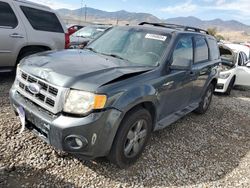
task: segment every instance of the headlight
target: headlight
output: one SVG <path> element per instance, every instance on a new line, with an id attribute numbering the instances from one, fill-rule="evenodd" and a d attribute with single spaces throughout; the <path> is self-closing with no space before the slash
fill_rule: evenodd
<path id="1" fill-rule="evenodd" d="M 220 80 L 221 79 L 225 79 L 229 78 L 229 75 L 230 77 L 231 73 L 225 73 L 221 72 L 219 75 Z"/>
<path id="2" fill-rule="evenodd" d="M 63 111 L 68 113 L 75 114 L 83 115 L 95 109 L 103 109 L 105 105 L 107 100 L 107 96 L 105 95 L 97 95 L 89 92 L 74 90 L 70 90 L 65 102 L 65 103 Z"/>

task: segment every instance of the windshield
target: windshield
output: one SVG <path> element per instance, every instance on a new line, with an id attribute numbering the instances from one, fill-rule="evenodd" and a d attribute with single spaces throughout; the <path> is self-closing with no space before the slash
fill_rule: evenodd
<path id="1" fill-rule="evenodd" d="M 154 31 L 150 31 L 139 29 L 128 28 L 122 27 L 118 27 L 111 30 L 89 45 L 88 48 L 97 53 L 102 53 L 100 54 L 108 55 L 122 59 L 128 60 L 130 62 L 134 64 L 138 64 L 150 66 L 154 66 L 158 65 L 161 57 L 168 44 L 170 39 L 170 35 L 166 34 L 159 34 L 159 32 Z"/>
<path id="2" fill-rule="evenodd" d="M 92 39 L 96 38 L 102 34 L 106 29 L 107 28 L 98 27 L 88 26 L 74 33 L 73 36 L 78 37 L 86 38 L 90 38 Z"/>

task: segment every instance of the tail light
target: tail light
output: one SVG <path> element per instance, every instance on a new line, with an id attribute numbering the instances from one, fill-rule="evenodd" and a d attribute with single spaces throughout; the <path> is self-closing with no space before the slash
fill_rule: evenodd
<path id="1" fill-rule="evenodd" d="M 65 33 L 65 49 L 68 49 L 70 45 L 70 37 L 69 33 Z"/>

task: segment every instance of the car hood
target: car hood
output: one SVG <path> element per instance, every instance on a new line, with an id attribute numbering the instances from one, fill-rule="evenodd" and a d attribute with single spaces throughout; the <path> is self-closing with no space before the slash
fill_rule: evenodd
<path id="1" fill-rule="evenodd" d="M 219 46 L 220 54 L 222 61 L 222 63 L 226 65 L 233 66 L 236 64 L 237 58 L 237 52 L 236 52 L 230 48 L 223 44 L 222 44 L 220 45 Z"/>
<path id="2" fill-rule="evenodd" d="M 34 55 L 24 59 L 20 65 L 20 69 L 25 72 L 44 80 L 52 84 L 59 86 L 68 88 L 72 88 L 81 90 L 94 91 L 99 87 L 120 78 L 128 78 L 147 71 L 154 69 L 154 67 L 140 66 L 136 66 L 126 61 L 111 57 L 95 53 L 88 50 L 62 50 L 64 51 L 50 52 L 45 52 Z"/>

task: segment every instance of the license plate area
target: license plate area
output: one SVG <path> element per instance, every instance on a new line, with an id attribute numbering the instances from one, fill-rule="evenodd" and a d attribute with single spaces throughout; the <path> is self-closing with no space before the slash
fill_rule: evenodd
<path id="1" fill-rule="evenodd" d="M 20 133 L 21 133 L 25 130 L 26 120 L 24 108 L 21 106 L 17 107 L 16 106 L 16 110 L 18 114 L 20 120 L 21 126 L 21 128 Z"/>
<path id="2" fill-rule="evenodd" d="M 44 139 L 46 139 L 46 142 L 48 142 L 49 130 L 49 125 L 45 122 L 41 120 L 42 119 L 36 117 L 32 114 L 28 112 L 26 112 L 26 117 L 27 121 L 26 119 L 27 124 L 26 127 L 31 130 L 35 132 L 35 134 L 36 134 Z"/>

